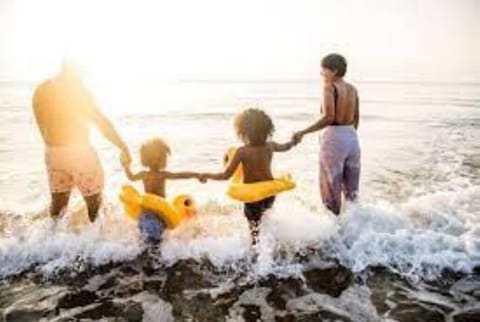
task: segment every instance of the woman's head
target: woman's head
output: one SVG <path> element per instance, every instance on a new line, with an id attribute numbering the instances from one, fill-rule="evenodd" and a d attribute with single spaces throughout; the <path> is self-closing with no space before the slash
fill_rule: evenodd
<path id="1" fill-rule="evenodd" d="M 170 148 L 163 139 L 159 138 L 153 138 L 143 143 L 140 149 L 141 162 L 143 166 L 153 169 L 165 169 L 167 164 L 167 158 L 170 153 Z"/>
<path id="2" fill-rule="evenodd" d="M 346 73 L 347 68 L 347 64 L 346 59 L 342 56 L 336 53 L 332 53 L 324 57 L 321 62 L 322 71 L 321 73 L 324 78 L 325 82 L 333 82 L 337 78 L 342 78 Z"/>
<path id="3" fill-rule="evenodd" d="M 238 136 L 245 144 L 258 145 L 264 145 L 267 141 L 269 137 L 271 137 L 274 131 L 274 126 L 272 120 L 263 110 L 250 108 L 245 110 L 236 116 L 234 123 L 235 129 Z"/>

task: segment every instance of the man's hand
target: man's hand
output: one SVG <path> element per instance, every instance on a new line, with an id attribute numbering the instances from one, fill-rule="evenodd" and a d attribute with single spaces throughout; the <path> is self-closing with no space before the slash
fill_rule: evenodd
<path id="1" fill-rule="evenodd" d="M 131 164 L 131 158 L 130 154 L 128 150 L 125 150 L 121 152 L 120 157 L 120 161 L 123 167 L 125 168 L 130 166 Z"/>

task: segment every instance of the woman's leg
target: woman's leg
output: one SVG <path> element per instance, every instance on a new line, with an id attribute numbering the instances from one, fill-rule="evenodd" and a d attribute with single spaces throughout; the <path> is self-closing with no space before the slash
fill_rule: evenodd
<path id="1" fill-rule="evenodd" d="M 331 211 L 336 215 L 340 215 L 341 205 L 342 179 L 341 173 L 335 174 L 331 167 L 324 163 L 325 162 L 320 162 L 320 191 L 322 199 L 323 204 Z"/>
<path id="2" fill-rule="evenodd" d="M 343 180 L 343 187 L 346 199 L 352 201 L 356 200 L 358 196 L 361 164 L 360 162 L 361 158 L 361 152 L 357 142 L 345 162 Z"/>

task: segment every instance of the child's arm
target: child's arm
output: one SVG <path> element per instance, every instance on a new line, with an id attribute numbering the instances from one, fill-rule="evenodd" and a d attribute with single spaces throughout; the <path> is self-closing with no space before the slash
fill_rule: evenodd
<path id="1" fill-rule="evenodd" d="M 164 174 L 165 179 L 192 179 L 192 178 L 196 179 L 200 179 L 200 174 L 196 172 L 176 172 L 162 171 L 163 176 Z"/>
<path id="2" fill-rule="evenodd" d="M 120 157 L 120 162 L 124 170 L 125 174 L 130 181 L 138 181 L 143 179 L 145 175 L 144 171 L 143 171 L 136 173 L 132 173 L 131 169 L 130 168 L 130 158 L 129 158 L 122 154 Z"/>
<path id="3" fill-rule="evenodd" d="M 223 172 L 215 173 L 204 173 L 200 174 L 200 180 L 204 180 L 208 179 L 215 180 L 227 180 L 233 175 L 235 171 L 243 160 L 243 149 L 239 148 L 236 152 L 231 161 L 227 167 Z"/>
<path id="4" fill-rule="evenodd" d="M 271 147 L 274 152 L 284 152 L 288 151 L 293 147 L 295 146 L 295 142 L 292 140 L 290 141 L 285 143 L 281 143 L 273 142 L 275 141 L 270 142 Z"/>
<path id="5" fill-rule="evenodd" d="M 124 171 L 127 177 L 130 181 L 138 181 L 143 179 L 145 175 L 145 171 L 141 171 L 137 173 L 132 173 L 132 172 L 129 166 L 123 166 Z"/>

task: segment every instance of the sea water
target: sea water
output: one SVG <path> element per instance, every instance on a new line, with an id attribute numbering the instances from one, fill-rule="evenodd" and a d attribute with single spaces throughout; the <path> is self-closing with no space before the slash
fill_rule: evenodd
<path id="1" fill-rule="evenodd" d="M 225 196 L 227 182 L 200 183 L 194 180 L 168 181 L 167 192 L 170 197 L 183 193 L 193 194 L 198 206 L 198 216 L 174 231 L 168 231 L 154 258 L 162 268 L 191 260 L 212 265 L 216 269 L 235 273 L 215 284 L 208 292 L 217 296 L 236 287 L 229 278 L 244 274 L 248 281 L 258 281 L 273 275 L 277 278 L 300 278 L 308 265 L 320 254 L 318 261 L 333 260 L 357 275 L 376 267 L 382 267 L 412 283 L 438 280 L 446 270 L 470 275 L 480 262 L 480 83 L 404 82 L 370 81 L 357 83 L 361 99 L 359 136 L 362 150 L 360 200 L 354 204 L 345 204 L 342 216 L 335 217 L 320 204 L 318 182 L 318 134 L 311 135 L 290 152 L 274 154 L 274 170 L 275 174 L 290 173 L 297 182 L 296 190 L 279 195 L 273 209 L 263 217 L 259 244 L 253 251 L 241 205 Z M 34 83 L 2 82 L 0 88 L 0 276 L 5 279 L 32 269 L 46 279 L 62 271 L 79 272 L 86 265 L 96 266 L 133 261 L 145 251 L 135 224 L 125 217 L 118 201 L 119 188 L 126 182 L 118 158 L 118 152 L 92 128 L 92 141 L 99 151 L 106 174 L 105 202 L 98 221 L 93 225 L 88 225 L 83 203 L 78 193 L 73 196 L 66 215 L 55 227 L 47 215 L 49 197 L 42 145 L 32 114 L 31 99 Z M 240 144 L 235 136 L 231 118 L 246 107 L 258 107 L 267 111 L 275 122 L 275 141 L 289 140 L 293 132 L 307 126 L 320 115 L 320 83 L 312 81 L 239 82 L 227 81 L 184 81 L 142 84 L 128 90 L 105 86 L 94 88 L 100 106 L 111 119 L 131 149 L 134 169 L 140 169 L 138 149 L 143 140 L 156 136 L 164 138 L 171 147 L 168 170 L 221 171 L 223 155 L 228 147 Z M 382 317 L 368 300 L 376 292 L 364 284 L 353 284 L 336 299 L 316 292 L 290 299 L 285 310 L 289 312 L 315 312 L 316 303 L 330 303 L 329 308 L 348 315 L 355 320 L 370 320 Z M 269 288 L 256 287 L 243 293 L 229 311 L 229 320 L 241 319 L 241 308 L 267 296 Z M 153 295 L 141 293 L 135 298 L 144 305 L 144 318 L 154 310 L 165 312 L 167 318 L 173 318 L 171 304 Z M 259 304 L 262 320 L 273 319 L 279 313 L 266 303 Z M 357 298 L 366 298 L 368 303 L 355 303 Z M 307 256 L 309 264 L 298 258 Z"/>

